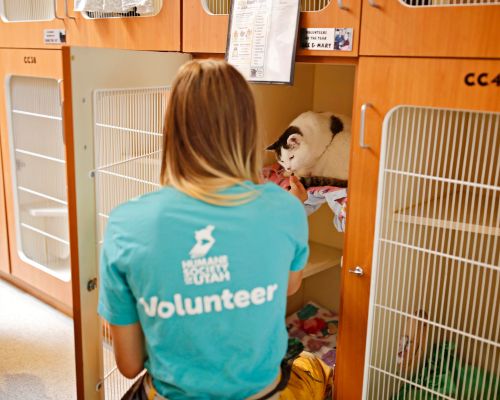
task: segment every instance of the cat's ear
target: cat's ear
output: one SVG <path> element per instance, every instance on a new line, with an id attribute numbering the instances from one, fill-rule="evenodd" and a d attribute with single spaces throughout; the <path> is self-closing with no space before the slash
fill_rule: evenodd
<path id="1" fill-rule="evenodd" d="M 302 142 L 303 138 L 303 136 L 302 135 L 298 133 L 294 133 L 288 137 L 287 142 L 288 147 L 291 149 L 299 147 Z"/>
<path id="2" fill-rule="evenodd" d="M 265 150 L 268 151 L 276 151 L 276 150 L 278 147 L 278 142 L 276 142 L 268 146 Z"/>
<path id="3" fill-rule="evenodd" d="M 330 121 L 330 129 L 333 135 L 335 135 L 340 132 L 343 131 L 344 127 L 343 122 L 337 117 L 333 115 L 332 114 Z"/>

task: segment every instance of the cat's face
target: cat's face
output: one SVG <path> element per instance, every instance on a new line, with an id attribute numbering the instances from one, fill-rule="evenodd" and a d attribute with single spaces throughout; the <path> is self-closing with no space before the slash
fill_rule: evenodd
<path id="1" fill-rule="evenodd" d="M 309 164 L 310 160 L 309 159 L 311 155 L 308 149 L 308 143 L 304 139 L 303 134 L 293 134 L 288 137 L 287 146 L 282 148 L 280 158 L 279 156 L 278 161 L 283 167 L 287 172 L 294 173 L 299 169 Z"/>
<path id="2" fill-rule="evenodd" d="M 288 173 L 294 173 L 298 171 L 305 172 L 313 167 L 319 156 L 325 149 L 325 142 L 328 143 L 333 135 L 343 130 L 343 125 L 342 121 L 331 113 L 318 113 L 309 111 L 303 113 L 293 120 L 291 124 L 278 140 L 266 149 L 275 152 L 278 161 Z"/>
<path id="3" fill-rule="evenodd" d="M 303 166 L 308 164 L 310 155 L 308 151 L 308 145 L 302 133 L 298 127 L 290 126 L 276 142 L 269 146 L 266 150 L 273 151 L 275 152 L 277 160 L 282 167 L 289 173 L 293 173 Z"/>

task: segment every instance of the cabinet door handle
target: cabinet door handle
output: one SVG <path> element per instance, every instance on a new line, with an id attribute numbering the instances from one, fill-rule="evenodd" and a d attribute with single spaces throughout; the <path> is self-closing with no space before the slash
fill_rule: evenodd
<path id="1" fill-rule="evenodd" d="M 64 94 L 63 79 L 58 79 L 57 82 L 58 86 L 59 98 L 59 102 L 60 106 L 62 106 L 64 101 Z"/>
<path id="2" fill-rule="evenodd" d="M 380 8 L 380 5 L 375 2 L 377 1 L 373 0 L 368 0 L 369 5 L 375 8 Z"/>
<path id="3" fill-rule="evenodd" d="M 69 12 L 68 0 L 66 0 L 64 1 L 65 7 L 65 13 L 67 18 L 71 19 L 76 20 L 77 18 L 70 15 Z"/>
<path id="4" fill-rule="evenodd" d="M 371 148 L 364 142 L 365 138 L 365 120 L 366 110 L 369 108 L 373 107 L 371 103 L 364 103 L 361 107 L 360 123 L 360 127 L 359 140 L 360 140 L 359 144 L 361 148 Z"/>
<path id="5" fill-rule="evenodd" d="M 358 266 L 357 266 L 353 269 L 349 269 L 348 272 L 356 275 L 360 277 L 364 275 L 364 271 L 362 267 Z"/>
<path id="6" fill-rule="evenodd" d="M 65 18 L 63 17 L 59 17 L 57 13 L 57 5 L 58 1 L 57 0 L 53 0 L 54 10 L 54 15 L 56 19 L 64 21 Z"/>
<path id="7" fill-rule="evenodd" d="M 339 9 L 345 10 L 349 10 L 349 8 L 343 4 L 343 0 L 337 0 L 338 5 Z"/>

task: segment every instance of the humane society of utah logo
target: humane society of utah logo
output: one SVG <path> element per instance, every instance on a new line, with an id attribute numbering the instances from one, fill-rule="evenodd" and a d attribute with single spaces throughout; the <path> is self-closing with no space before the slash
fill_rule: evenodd
<path id="1" fill-rule="evenodd" d="M 204 228 L 194 232 L 196 243 L 189 253 L 191 259 L 182 261 L 182 266 L 185 285 L 199 285 L 222 282 L 230 280 L 229 263 L 227 255 L 210 256 L 206 257 L 214 245 L 216 241 L 212 234 L 215 229 L 214 225 L 208 225 Z"/>
<path id="2" fill-rule="evenodd" d="M 223 311 L 233 311 L 250 307 L 263 305 L 275 301 L 275 294 L 278 289 L 278 284 L 270 283 L 252 289 L 215 287 L 213 293 L 189 297 L 184 293 L 175 293 L 162 298 L 157 295 L 151 295 L 145 298 L 140 296 L 138 303 L 143 306 L 145 315 L 150 318 L 168 319 L 174 317 L 196 316 L 200 314 L 219 313 Z M 190 259 L 182 261 L 183 277 L 186 285 L 200 285 L 230 281 L 229 261 L 227 255 L 208 256 L 216 242 L 213 233 L 215 229 L 214 225 L 209 225 L 202 229 L 195 231 L 194 236 L 196 242 L 189 252 Z"/>

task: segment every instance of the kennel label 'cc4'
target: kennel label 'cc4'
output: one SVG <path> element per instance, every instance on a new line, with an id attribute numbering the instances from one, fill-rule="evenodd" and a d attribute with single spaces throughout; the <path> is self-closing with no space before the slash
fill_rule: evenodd
<path id="1" fill-rule="evenodd" d="M 465 75 L 464 81 L 467 86 L 476 86 L 474 85 L 484 86 L 493 85 L 500 86 L 500 74 L 497 74 L 490 82 L 489 73 L 485 72 L 477 74 L 472 72 Z"/>

